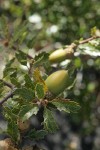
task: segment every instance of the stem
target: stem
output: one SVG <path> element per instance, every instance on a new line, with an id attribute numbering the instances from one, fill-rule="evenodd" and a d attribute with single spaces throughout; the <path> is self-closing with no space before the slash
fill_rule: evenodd
<path id="1" fill-rule="evenodd" d="M 13 91 L 11 91 L 1 100 L 0 101 L 0 105 L 4 105 L 2 104 L 14 95 Z"/>

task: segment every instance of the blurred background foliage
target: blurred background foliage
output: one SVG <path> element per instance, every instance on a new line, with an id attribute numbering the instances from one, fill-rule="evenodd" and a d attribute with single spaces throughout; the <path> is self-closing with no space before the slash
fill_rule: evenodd
<path id="1" fill-rule="evenodd" d="M 42 47 L 58 42 L 56 43 L 63 44 L 68 44 L 74 40 L 83 37 L 87 37 L 89 36 L 89 32 L 92 27 L 97 26 L 97 29 L 100 25 L 100 22 L 97 20 L 100 20 L 100 15 L 99 17 L 100 11 L 100 5 L 99 0 L 90 0 L 86 1 L 82 0 L 59 0 L 61 1 L 55 0 L 48 0 L 50 1 L 42 0 L 0 0 L 0 12 L 1 16 L 2 14 L 6 16 L 11 26 L 15 27 L 23 23 L 24 19 L 29 21 L 28 28 L 31 33 L 27 38 L 32 40 L 33 45 L 30 46 L 33 46 L 36 50 L 40 50 Z"/>
<path id="2" fill-rule="evenodd" d="M 24 51 L 31 49 L 32 55 L 38 51 L 49 51 L 61 47 L 61 46 L 69 44 L 75 40 L 82 38 L 86 38 L 90 37 L 90 29 L 96 26 L 98 29 L 100 26 L 100 1 L 98 0 L 52 0 L 0 0 L 0 15 L 2 18 L 0 18 L 0 63 L 1 71 L 4 66 L 4 57 L 7 53 L 11 52 L 14 48 L 12 45 L 13 42 L 15 42 L 15 47 L 22 49 Z M 45 140 L 46 141 L 45 145 L 47 149 L 58 150 L 99 150 L 100 146 L 100 126 L 99 128 L 100 122 L 100 58 L 93 59 L 91 58 L 88 60 L 82 61 L 79 57 L 74 60 L 77 70 L 77 83 L 73 89 L 69 92 L 65 92 L 66 97 L 71 98 L 76 100 L 81 104 L 81 109 L 79 113 L 70 115 L 60 114 L 57 111 L 58 121 L 61 128 L 61 132 L 57 133 L 58 134 L 48 136 Z M 5 17 L 7 22 L 3 21 L 3 17 Z M 7 46 L 9 45 L 9 51 Z M 17 44 L 20 43 L 20 45 Z"/>

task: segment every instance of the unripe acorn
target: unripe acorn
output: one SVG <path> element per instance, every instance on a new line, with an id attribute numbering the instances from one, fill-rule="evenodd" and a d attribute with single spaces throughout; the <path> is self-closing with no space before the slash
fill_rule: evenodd
<path id="1" fill-rule="evenodd" d="M 74 52 L 72 48 L 72 47 L 68 48 L 67 48 L 63 50 L 64 49 L 61 49 L 57 50 L 50 54 L 49 59 L 50 62 L 53 63 L 58 63 L 65 60 L 66 59 L 72 59 L 74 54 Z"/>
<path id="2" fill-rule="evenodd" d="M 49 76 L 48 77 L 45 81 L 46 84 L 49 90 L 52 94 L 56 96 L 60 94 L 60 93 L 64 91 L 67 86 L 68 79 L 69 79 L 68 75 L 68 71 L 66 70 L 60 70 L 58 71 L 57 71 L 53 73 Z"/>

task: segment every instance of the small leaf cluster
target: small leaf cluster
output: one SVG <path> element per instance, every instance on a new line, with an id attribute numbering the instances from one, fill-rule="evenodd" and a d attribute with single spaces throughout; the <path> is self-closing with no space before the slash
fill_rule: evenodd
<path id="1" fill-rule="evenodd" d="M 59 95 L 55 98 L 49 91 L 45 83 L 45 80 L 49 73 L 47 69 L 45 67 L 47 62 L 52 71 L 52 67 L 49 62 L 48 57 L 49 54 L 45 52 L 39 54 L 34 58 L 30 61 L 27 56 L 29 55 L 25 53 L 24 52 L 19 50 L 15 55 L 15 57 L 8 61 L 3 72 L 3 78 L 1 83 L 0 81 L 1 91 L 2 94 L 4 88 L 4 90 L 9 91 L 8 87 L 4 87 L 4 83 L 2 82 L 5 80 L 9 82 L 12 86 L 12 88 L 13 96 L 9 98 L 9 99 L 3 106 L 3 112 L 5 117 L 8 122 L 7 132 L 14 141 L 17 142 L 21 140 L 21 130 L 18 123 L 18 120 L 21 120 L 22 122 L 23 123 L 30 119 L 32 116 L 37 115 L 42 106 L 43 110 L 43 117 L 44 119 L 42 123 L 41 121 L 41 126 L 43 126 L 43 130 L 39 130 L 33 129 L 28 132 L 26 136 L 37 140 L 42 138 L 49 133 L 55 133 L 59 128 L 54 117 L 54 110 L 56 110 L 63 111 L 68 113 L 73 112 L 77 112 L 80 108 L 79 104 L 75 102 L 68 99 L 64 99 L 63 96 Z M 21 67 L 26 67 L 26 71 Z"/>

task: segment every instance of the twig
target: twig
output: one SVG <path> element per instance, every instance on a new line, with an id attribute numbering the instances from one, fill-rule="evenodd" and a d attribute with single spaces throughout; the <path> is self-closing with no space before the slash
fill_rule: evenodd
<path id="1" fill-rule="evenodd" d="M 0 80 L 0 81 L 4 83 L 4 85 L 8 86 L 9 88 L 13 89 L 15 87 L 10 83 L 9 83 L 1 79 Z"/>
<path id="2" fill-rule="evenodd" d="M 100 38 L 100 36 L 96 36 L 89 38 L 85 40 L 79 42 L 79 44 L 83 44 L 88 42 L 94 39 Z"/>
<path id="3" fill-rule="evenodd" d="M 3 103 L 13 96 L 14 92 L 13 94 L 14 91 L 10 91 L 1 101 L 0 99 L 0 105 L 3 105 Z"/>
<path id="4" fill-rule="evenodd" d="M 92 40 L 95 39 L 100 38 L 100 36 L 95 36 L 91 37 L 82 41 L 80 41 L 77 43 L 72 43 L 65 49 L 69 49 L 70 48 L 75 50 L 73 51 L 75 51 L 77 47 L 81 44 L 83 44 L 87 43 Z"/>
<path id="5" fill-rule="evenodd" d="M 77 42 L 79 43 L 74 43 L 74 42 L 70 44 L 66 49 L 65 47 L 65 50 L 70 48 L 75 50 L 80 44 L 84 44 L 89 42 L 90 41 L 94 39 L 100 38 L 100 36 L 93 36 L 95 37 L 91 37 L 82 41 Z"/>
<path id="6" fill-rule="evenodd" d="M 33 57 L 28 54 L 27 53 L 27 57 L 30 59 L 35 59 Z"/>
<path id="7" fill-rule="evenodd" d="M 72 43 L 70 46 L 72 45 L 72 48 L 77 48 L 80 44 L 84 44 L 89 42 L 90 41 L 95 39 L 100 38 L 100 36 L 93 36 L 95 37 L 91 37 L 82 41 L 81 40 L 78 44 Z"/>

